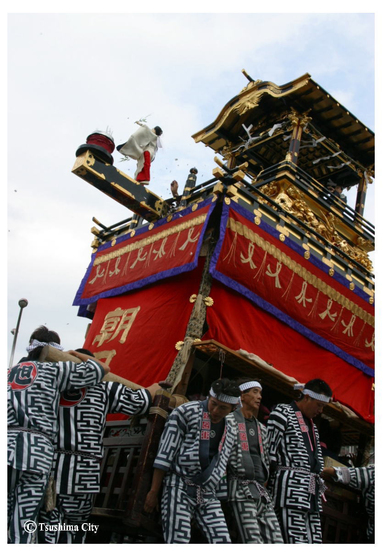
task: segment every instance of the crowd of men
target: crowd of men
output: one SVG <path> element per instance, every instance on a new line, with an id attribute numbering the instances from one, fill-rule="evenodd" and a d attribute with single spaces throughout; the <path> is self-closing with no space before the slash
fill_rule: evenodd
<path id="1" fill-rule="evenodd" d="M 325 489 L 323 474 L 365 491 L 371 506 L 368 537 L 373 542 L 374 468 L 324 470 L 319 434 L 313 420 L 331 399 L 332 389 L 321 379 L 311 380 L 302 387 L 300 398 L 288 404 L 278 404 L 272 411 L 265 426 L 257 419 L 262 397 L 262 384 L 253 379 L 231 380 L 222 378 L 212 383 L 208 396 L 204 401 L 189 401 L 172 410 L 167 419 L 154 463 L 152 483 L 143 508 L 148 513 L 160 508 L 164 542 L 169 543 L 190 543 L 193 519 L 210 543 L 232 543 L 223 506 L 227 506 L 242 543 L 322 543 L 320 516 Z M 40 326 L 31 336 L 27 357 L 8 370 L 8 543 L 85 543 L 87 525 L 95 496 L 100 490 L 100 462 L 103 457 L 103 435 L 108 413 L 143 414 L 147 412 L 160 385 L 154 384 L 146 389 L 132 390 L 122 384 L 101 381 L 110 367 L 95 359 L 88 350 L 70 351 L 80 362 L 45 363 L 38 360 L 45 345 L 61 349 L 59 335 Z"/>

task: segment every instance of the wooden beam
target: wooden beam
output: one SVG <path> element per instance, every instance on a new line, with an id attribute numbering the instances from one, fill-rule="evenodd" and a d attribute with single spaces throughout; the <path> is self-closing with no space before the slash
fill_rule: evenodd
<path id="1" fill-rule="evenodd" d="M 72 172 L 107 195 L 143 218 L 148 221 L 155 221 L 166 216 L 169 211 L 170 207 L 164 200 L 136 181 L 112 165 L 107 164 L 95 157 L 92 152 L 88 150 L 77 157 L 73 167 Z"/>
<path id="2" fill-rule="evenodd" d="M 81 363 L 82 361 L 78 358 L 66 352 L 59 350 L 48 345 L 49 346 L 44 346 L 39 359 L 39 362 L 53 362 L 53 363 L 70 361 L 74 363 Z M 112 373 L 108 373 L 103 377 L 102 381 L 108 381 L 120 383 L 131 389 L 135 390 L 144 388 L 144 387 L 121 377 Z M 95 357 L 97 361 L 97 353 Z"/>

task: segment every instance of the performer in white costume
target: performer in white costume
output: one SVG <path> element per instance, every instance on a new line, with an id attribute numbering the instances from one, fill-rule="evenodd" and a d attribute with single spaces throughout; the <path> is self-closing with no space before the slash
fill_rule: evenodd
<path id="1" fill-rule="evenodd" d="M 135 122 L 141 126 L 136 132 L 132 134 L 128 141 L 123 144 L 117 146 L 117 150 L 122 154 L 133 159 L 137 160 L 137 167 L 134 177 L 140 184 L 144 185 L 149 184 L 150 178 L 150 170 L 151 164 L 154 160 L 159 147 L 162 147 L 160 137 L 164 133 L 158 125 L 152 129 L 138 121 Z"/>

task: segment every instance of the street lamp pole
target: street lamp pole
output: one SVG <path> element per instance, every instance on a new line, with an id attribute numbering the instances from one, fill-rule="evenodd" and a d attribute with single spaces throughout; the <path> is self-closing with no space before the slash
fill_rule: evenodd
<path id="1" fill-rule="evenodd" d="M 14 336 L 11 354 L 9 366 L 9 368 L 11 368 L 13 364 L 13 360 L 16 344 L 19 328 L 23 309 L 28 305 L 28 303 L 27 299 L 23 298 L 18 301 L 20 309 L 16 327 L 14 330 Z"/>

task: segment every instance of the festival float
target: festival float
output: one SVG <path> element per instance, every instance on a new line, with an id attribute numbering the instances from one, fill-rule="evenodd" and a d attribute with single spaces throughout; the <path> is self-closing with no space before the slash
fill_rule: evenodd
<path id="1" fill-rule="evenodd" d="M 162 541 L 158 514 L 144 514 L 143 506 L 150 483 L 157 446 L 168 412 L 182 402 L 205 397 L 213 380 L 222 376 L 232 378 L 247 376 L 263 382 L 263 408 L 259 418 L 265 420 L 274 405 L 296 398 L 295 385 L 320 377 L 330 384 L 334 395 L 318 423 L 327 466 L 353 462 L 356 467 L 369 463 L 374 453 L 374 275 L 369 253 L 374 250 L 374 226 L 363 217 L 367 190 L 374 177 L 374 133 L 307 74 L 282 86 L 266 81 L 254 80 L 244 71 L 248 84 L 224 106 L 214 121 L 193 135 L 194 141 L 213 149 L 214 164 L 210 180 L 198 184 L 198 167 L 189 172 L 182 194 L 164 200 L 113 165 L 114 139 L 107 133 L 96 131 L 77 149 L 73 173 L 129 209 L 126 219 L 108 227 L 94 219 L 91 261 L 74 299 L 79 315 L 91 319 L 83 346 L 110 365 L 113 375 L 140 388 L 162 380 L 168 383 L 156 397 L 149 415 L 128 420 L 109 416 L 104 441 L 107 452 L 102 462 L 102 489 L 95 502 L 92 518 L 99 524 L 98 541 Z M 328 481 L 323 517 L 323 543 L 359 543 L 364 541 L 364 516 L 360 493 Z M 355 207 L 348 205 L 344 190 L 357 187 Z"/>

